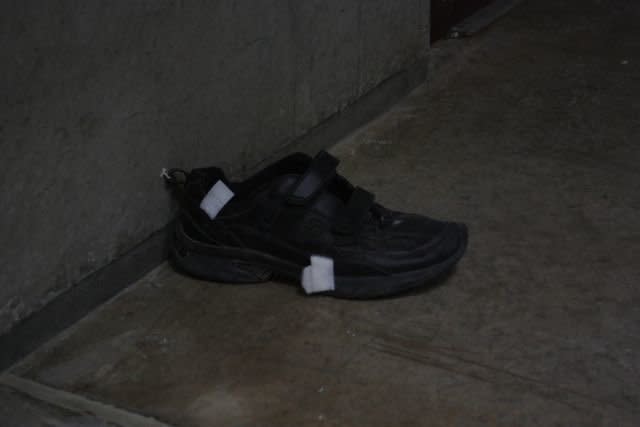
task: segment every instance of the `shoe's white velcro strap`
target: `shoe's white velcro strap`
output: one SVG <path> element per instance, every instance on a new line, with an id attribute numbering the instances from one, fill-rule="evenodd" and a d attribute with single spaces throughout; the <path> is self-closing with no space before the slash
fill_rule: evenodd
<path id="1" fill-rule="evenodd" d="M 306 293 L 309 294 L 334 290 L 335 289 L 334 270 L 334 263 L 332 258 L 321 256 L 316 256 L 314 255 L 310 257 L 311 264 L 303 269 L 302 281 L 302 285 Z"/>
<path id="2" fill-rule="evenodd" d="M 229 202 L 234 195 L 231 189 L 221 181 L 217 181 L 212 187 L 200 203 L 200 208 L 207 213 L 210 218 L 214 219 L 225 205 Z"/>

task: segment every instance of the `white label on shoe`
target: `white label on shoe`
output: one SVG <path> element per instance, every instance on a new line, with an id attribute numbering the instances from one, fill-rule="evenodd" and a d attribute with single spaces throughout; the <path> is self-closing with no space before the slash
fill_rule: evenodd
<path id="1" fill-rule="evenodd" d="M 235 194 L 221 181 L 217 181 L 212 187 L 200 203 L 200 208 L 207 213 L 210 219 L 214 219 L 220 211 L 231 199 Z"/>
<path id="2" fill-rule="evenodd" d="M 334 263 L 332 258 L 321 256 L 316 256 L 314 255 L 310 257 L 311 264 L 303 269 L 302 280 L 302 285 L 306 293 L 309 294 L 333 290 L 335 289 L 334 270 Z"/>

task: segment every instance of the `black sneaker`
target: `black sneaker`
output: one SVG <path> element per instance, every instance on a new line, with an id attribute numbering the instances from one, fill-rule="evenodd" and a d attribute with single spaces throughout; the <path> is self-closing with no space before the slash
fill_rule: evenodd
<path id="1" fill-rule="evenodd" d="M 181 205 L 171 250 L 171 259 L 176 267 L 196 277 L 219 282 L 250 283 L 267 281 L 274 276 L 302 283 L 306 293 L 320 293 L 346 298 L 370 298 L 391 295 L 420 286 L 451 269 L 463 255 L 467 244 L 467 229 L 464 224 L 438 221 L 423 216 L 392 211 L 376 203 L 372 194 L 351 184 L 336 172 L 338 159 L 323 151 L 313 158 L 301 153 L 291 155 L 271 165 L 244 182 L 230 182 L 219 168 L 212 167 L 185 171 L 173 169 L 163 174 Z"/>

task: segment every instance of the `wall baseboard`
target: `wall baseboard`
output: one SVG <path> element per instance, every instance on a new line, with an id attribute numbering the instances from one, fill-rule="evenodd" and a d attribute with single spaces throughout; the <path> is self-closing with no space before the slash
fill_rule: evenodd
<path id="1" fill-rule="evenodd" d="M 37 348 L 48 340 L 73 324 L 132 283 L 139 279 L 166 259 L 168 244 L 169 226 L 154 233 L 131 250 L 83 279 L 55 298 L 41 309 L 33 313 L 14 327 L 8 332 L 0 337 L 0 371 L 4 370 Z"/>

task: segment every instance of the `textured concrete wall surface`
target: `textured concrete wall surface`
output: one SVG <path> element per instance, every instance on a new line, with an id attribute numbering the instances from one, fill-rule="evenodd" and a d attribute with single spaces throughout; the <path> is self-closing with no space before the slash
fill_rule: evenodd
<path id="1" fill-rule="evenodd" d="M 227 1 L 149 0 L 119 1 L 13 1 L 4 2 L 0 22 L 0 195 L 0 261 L 0 334 L 84 277 L 117 258 L 170 221 L 172 206 L 158 175 L 163 166 L 192 167 L 213 164 L 229 166 L 238 172 L 287 147 L 291 142 L 376 87 L 381 82 L 425 56 L 428 45 L 429 0 Z"/>

